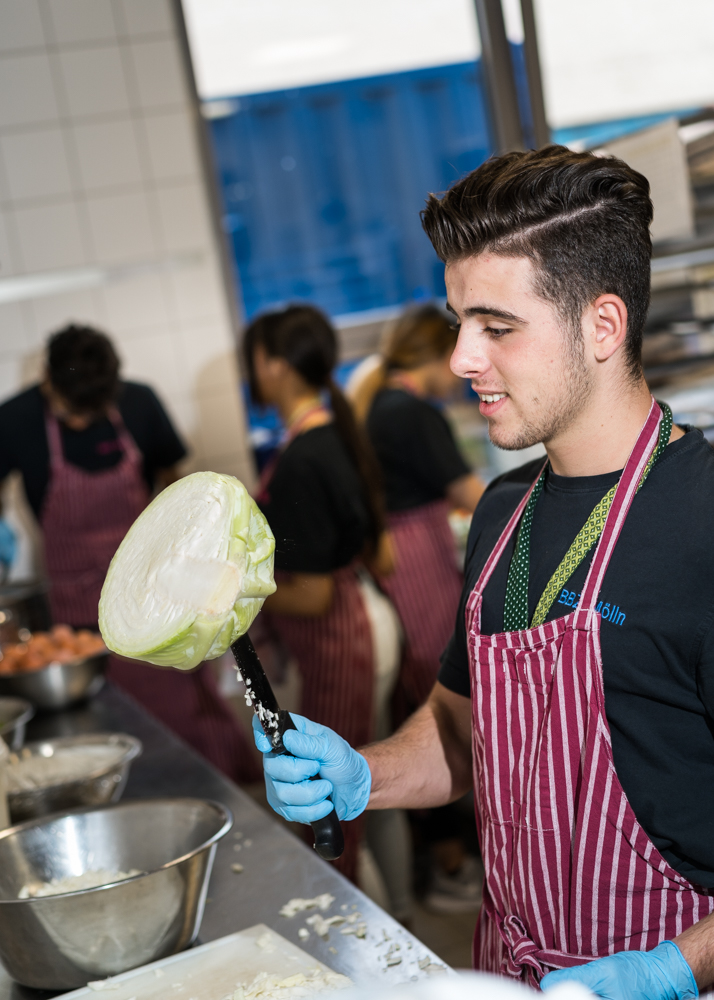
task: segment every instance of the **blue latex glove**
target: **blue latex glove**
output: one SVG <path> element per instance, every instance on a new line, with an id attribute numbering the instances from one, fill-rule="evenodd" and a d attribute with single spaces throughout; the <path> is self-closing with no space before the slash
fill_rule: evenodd
<path id="1" fill-rule="evenodd" d="M 8 567 L 13 563 L 16 553 L 17 545 L 15 533 L 5 520 L 0 519 L 0 563 L 4 563 Z"/>
<path id="2" fill-rule="evenodd" d="M 334 807 L 340 820 L 352 820 L 363 812 L 369 799 L 371 784 L 371 774 L 367 761 L 342 738 L 330 729 L 291 712 L 291 717 L 297 728 L 286 732 L 283 737 L 283 745 L 293 756 L 275 754 L 256 717 L 252 719 L 256 746 L 263 754 L 264 771 L 268 802 L 275 811 L 289 821 L 311 823 L 328 815 Z M 308 780 L 319 773 L 320 780 Z"/>
<path id="3" fill-rule="evenodd" d="M 609 1000 L 688 1000 L 699 997 L 699 993 L 692 971 L 674 941 L 664 941 L 651 951 L 623 951 L 581 966 L 554 971 L 545 976 L 541 982 L 541 989 L 546 991 L 566 980 L 581 982 L 597 996 Z"/>

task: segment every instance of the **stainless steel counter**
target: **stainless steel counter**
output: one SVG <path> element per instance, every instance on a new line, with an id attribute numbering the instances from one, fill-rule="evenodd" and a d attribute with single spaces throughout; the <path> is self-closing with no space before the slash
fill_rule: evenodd
<path id="1" fill-rule="evenodd" d="M 302 842 L 201 757 L 117 689 L 107 686 L 92 703 L 63 713 L 36 716 L 28 728 L 28 740 L 101 731 L 122 731 L 138 737 L 144 744 L 144 754 L 134 763 L 124 798 L 141 798 L 182 795 L 216 799 L 232 809 L 235 827 L 219 845 L 208 894 L 208 899 L 198 944 L 262 922 L 326 964 L 360 983 L 384 984 L 405 982 L 429 974 L 421 966 L 442 964 L 437 957 Z M 356 905 L 368 927 L 366 939 L 339 934 L 339 928 L 330 929 L 328 942 L 312 933 L 308 941 L 300 941 L 297 930 L 304 925 L 306 913 L 289 919 L 279 916 L 280 907 L 293 897 L 309 898 L 329 891 L 336 899 L 326 916 L 352 911 Z M 26 989 L 12 983 L 0 965 L 0 1000 L 40 1000 L 57 994 Z M 245 867 L 242 874 L 233 873 L 230 866 L 237 861 Z"/>

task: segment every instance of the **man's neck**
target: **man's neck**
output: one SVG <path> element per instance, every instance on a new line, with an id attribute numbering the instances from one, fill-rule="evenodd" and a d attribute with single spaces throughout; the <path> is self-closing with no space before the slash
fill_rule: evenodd
<path id="1" fill-rule="evenodd" d="M 587 477 L 618 471 L 624 467 L 648 415 L 651 403 L 651 393 L 643 378 L 639 383 L 621 387 L 617 392 L 595 392 L 588 400 L 581 412 L 567 428 L 545 444 L 552 470 L 558 475 L 570 477 Z M 682 437 L 683 432 L 675 426 L 669 441 Z"/>

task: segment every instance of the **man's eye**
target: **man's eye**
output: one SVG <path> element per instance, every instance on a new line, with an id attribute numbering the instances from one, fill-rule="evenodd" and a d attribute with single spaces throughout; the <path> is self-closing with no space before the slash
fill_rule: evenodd
<path id="1" fill-rule="evenodd" d="M 459 333 L 461 328 L 461 324 L 457 322 L 455 322 L 450 325 L 450 329 L 454 332 Z"/>
<path id="2" fill-rule="evenodd" d="M 496 328 L 488 326 L 484 328 L 486 332 L 491 334 L 496 337 L 499 337 L 506 334 L 512 332 L 512 328 Z"/>

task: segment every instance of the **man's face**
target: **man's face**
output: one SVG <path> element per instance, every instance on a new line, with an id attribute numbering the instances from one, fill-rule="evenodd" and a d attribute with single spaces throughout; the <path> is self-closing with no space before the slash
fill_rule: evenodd
<path id="1" fill-rule="evenodd" d="M 586 362 L 582 342 L 576 342 L 552 306 L 537 295 L 533 288 L 533 265 L 526 257 L 503 257 L 484 252 L 479 256 L 447 265 L 445 274 L 449 309 L 455 313 L 460 328 L 458 341 L 451 359 L 451 368 L 460 377 L 469 379 L 481 399 L 479 410 L 488 422 L 491 441 L 500 448 L 513 450 L 552 440 L 565 430 L 585 405 L 592 387 L 593 375 Z"/>

